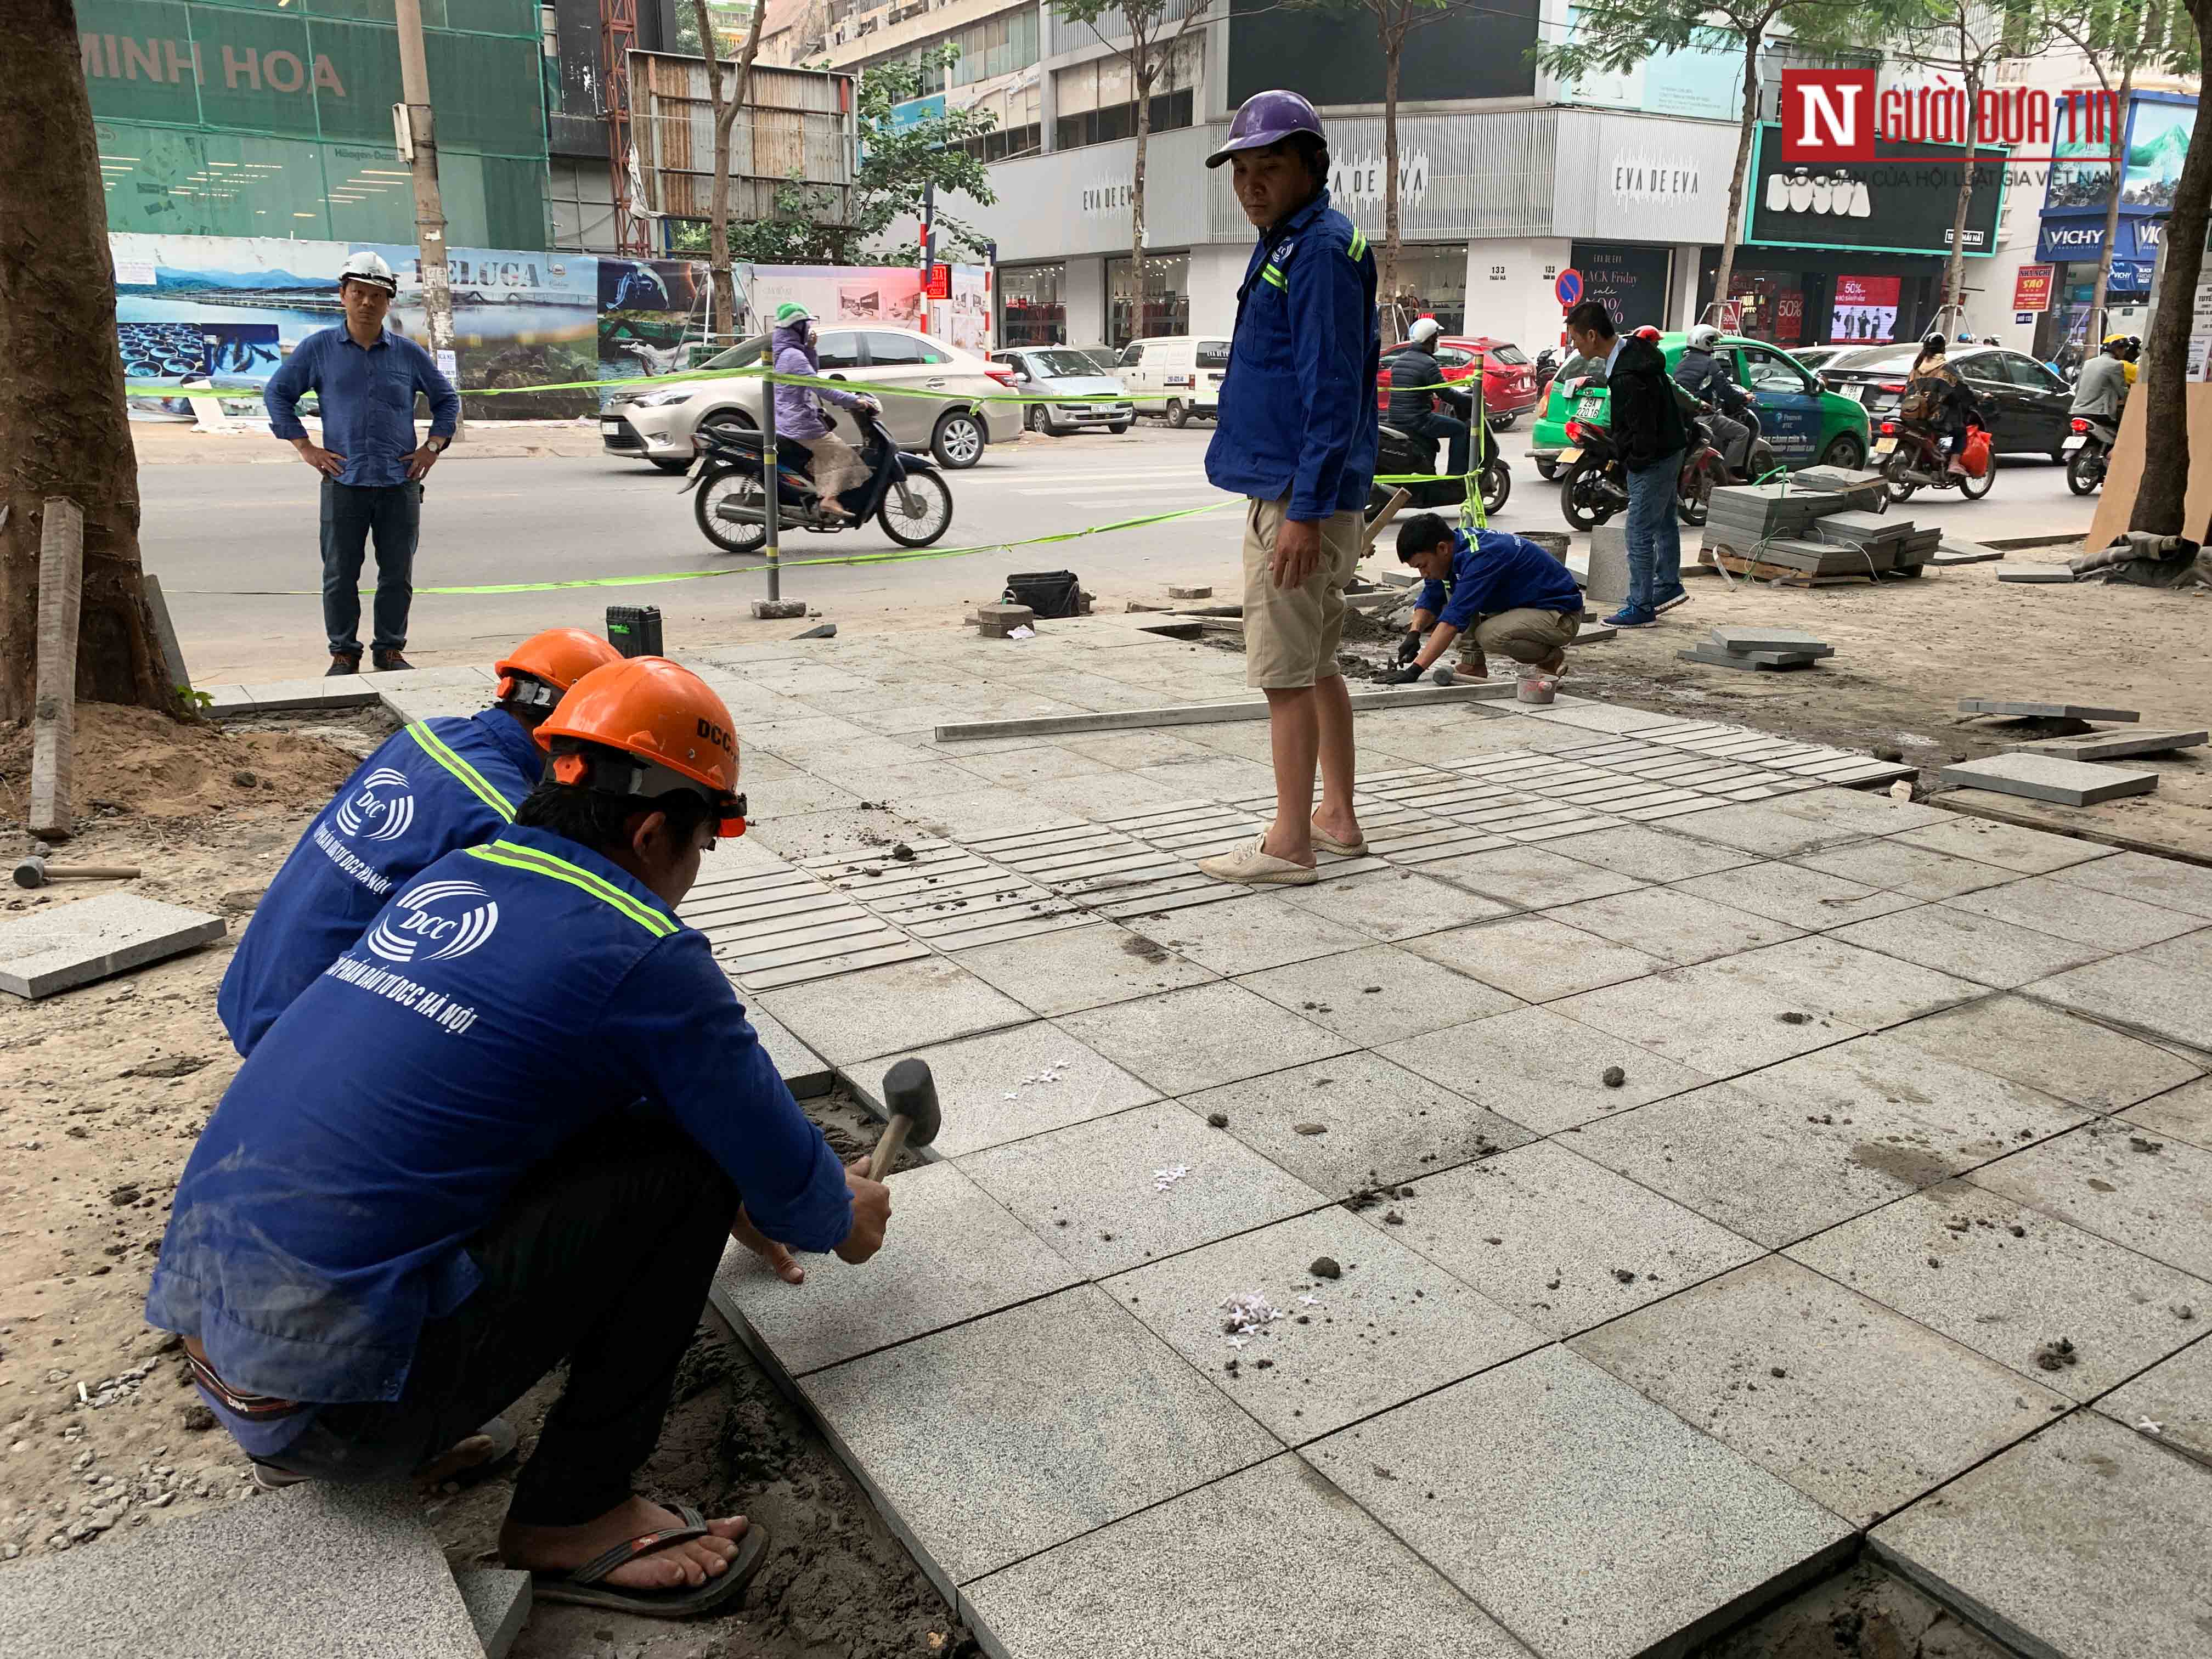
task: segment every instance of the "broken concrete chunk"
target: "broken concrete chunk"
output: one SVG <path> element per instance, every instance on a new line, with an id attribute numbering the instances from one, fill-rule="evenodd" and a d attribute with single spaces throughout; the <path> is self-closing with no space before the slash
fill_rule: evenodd
<path id="1" fill-rule="evenodd" d="M 1324 1255 L 1316 1259 L 1309 1267 L 1308 1272 L 1310 1276 L 1318 1279 L 1334 1280 L 1341 1277 L 1341 1266 L 1332 1257 Z"/>

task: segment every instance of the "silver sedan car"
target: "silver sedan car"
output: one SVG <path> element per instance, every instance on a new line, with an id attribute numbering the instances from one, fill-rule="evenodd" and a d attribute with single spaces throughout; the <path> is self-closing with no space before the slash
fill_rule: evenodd
<path id="1" fill-rule="evenodd" d="M 921 332 L 899 327 L 823 326 L 818 339 L 820 370 L 824 377 L 891 386 L 912 386 L 928 396 L 884 396 L 884 422 L 902 448 L 929 451 L 948 470 L 971 467 L 980 459 L 988 443 L 1010 442 L 1020 431 L 1021 404 L 980 401 L 988 394 L 1010 390 L 1012 371 Z M 672 473 L 689 468 L 695 453 L 694 432 L 720 424 L 757 431 L 763 418 L 764 381 L 731 380 L 675 385 L 612 396 L 599 416 L 604 447 L 608 454 L 644 459 Z M 758 364 L 769 342 L 764 334 L 744 341 L 709 360 L 704 368 L 723 371 Z"/>
<path id="2" fill-rule="evenodd" d="M 1056 436 L 1078 428 L 1103 427 L 1117 434 L 1127 431 L 1134 420 L 1134 410 L 1121 379 L 1103 372 L 1085 353 L 1066 348 L 1024 347 L 993 351 L 991 362 L 1014 370 L 1014 388 L 1024 393 L 1048 398 L 1052 401 L 1024 404 L 1026 424 L 1030 431 Z"/>

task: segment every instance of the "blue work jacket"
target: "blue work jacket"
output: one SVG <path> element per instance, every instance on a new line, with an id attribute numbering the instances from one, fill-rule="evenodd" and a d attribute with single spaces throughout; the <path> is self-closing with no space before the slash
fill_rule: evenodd
<path id="1" fill-rule="evenodd" d="M 839 1159 L 793 1101 L 702 935 L 617 865 L 547 830 L 512 826 L 490 843 L 451 853 L 398 888 L 368 930 L 289 1007 L 237 1073 L 186 1163 L 147 1303 L 149 1323 L 202 1341 L 211 1369 L 233 1389 L 314 1403 L 392 1401 L 403 1391 L 424 1322 L 454 1310 L 480 1283 L 466 1241 L 494 1219 L 526 1173 L 609 1112 L 662 1111 L 731 1177 L 761 1231 L 796 1249 L 823 1252 L 842 1242 L 851 1225 L 849 1194 Z"/>
<path id="2" fill-rule="evenodd" d="M 1473 532 L 1455 532 L 1454 558 L 1449 580 L 1425 581 L 1416 598 L 1416 607 L 1463 632 L 1480 617 L 1520 609 L 1547 610 L 1579 616 L 1585 605 L 1582 593 L 1567 568 L 1538 544 L 1512 534 L 1483 529 Z"/>
<path id="3" fill-rule="evenodd" d="M 311 389 L 319 392 L 323 425 L 322 447 L 346 458 L 345 468 L 336 481 L 347 485 L 380 487 L 407 483 L 408 457 L 417 447 L 413 411 L 416 392 L 428 395 L 433 413 L 429 436 L 451 439 L 458 426 L 461 399 L 425 349 L 386 328 L 372 347 L 362 348 L 343 325 L 308 335 L 296 346 L 265 385 L 264 403 L 274 436 L 289 441 L 308 435 L 295 410 L 298 399 Z"/>
<path id="4" fill-rule="evenodd" d="M 1309 522 L 1365 505 L 1377 454 L 1379 340 L 1376 305 L 1377 271 L 1366 240 L 1323 192 L 1260 238 L 1239 292 L 1237 319 L 1206 461 L 1208 478 L 1217 488 L 1268 501 L 1288 496 L 1287 518 Z"/>
<path id="5" fill-rule="evenodd" d="M 309 827 L 272 880 L 234 952 L 218 991 L 218 1015 L 238 1052 L 247 1056 L 283 1012 L 361 933 L 398 887 L 448 852 L 488 841 L 504 829 L 543 774 L 544 757 L 531 732 L 509 714 L 495 708 L 471 718 L 445 717 L 410 725 L 373 753 Z"/>

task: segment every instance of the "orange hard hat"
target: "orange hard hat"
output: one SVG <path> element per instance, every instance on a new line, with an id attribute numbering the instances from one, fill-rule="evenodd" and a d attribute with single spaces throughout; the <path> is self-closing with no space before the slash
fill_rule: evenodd
<path id="1" fill-rule="evenodd" d="M 499 678 L 495 693 L 501 702 L 515 697 L 550 708 L 568 689 L 594 668 L 623 660 L 618 652 L 605 639 L 580 628 L 565 627 L 545 629 L 525 641 L 494 665 Z"/>
<path id="2" fill-rule="evenodd" d="M 744 834 L 745 802 L 736 788 L 740 763 L 732 723 L 724 702 L 693 672 L 664 658 L 617 659 L 585 674 L 574 684 L 536 733 L 538 743 L 554 755 L 554 781 L 629 796 L 653 797 L 682 787 L 703 796 L 722 820 L 718 833 L 726 837 Z M 573 740 L 556 752 L 556 739 Z"/>

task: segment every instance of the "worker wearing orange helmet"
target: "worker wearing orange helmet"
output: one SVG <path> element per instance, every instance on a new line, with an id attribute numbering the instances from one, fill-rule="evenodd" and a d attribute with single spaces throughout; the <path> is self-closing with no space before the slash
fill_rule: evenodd
<path id="1" fill-rule="evenodd" d="M 550 769 L 495 839 L 445 856 L 401 884 L 359 939 L 283 1013 L 238 1073 L 185 1167 L 147 1305 L 151 1323 L 180 1334 L 202 1394 L 268 1480 L 377 1480 L 418 1466 L 566 1362 L 566 1386 L 517 1482 L 499 1545 L 508 1565 L 536 1573 L 536 1596 L 668 1616 L 706 1612 L 740 1589 L 767 1553 L 763 1528 L 647 1501 L 629 1483 L 651 1451 L 728 1237 L 867 1260 L 882 1243 L 889 1189 L 841 1164 L 780 1079 L 703 936 L 675 916 L 708 848 L 744 828 L 736 738 L 722 700 L 680 665 L 646 657 L 593 670 L 538 730 Z"/>
<path id="2" fill-rule="evenodd" d="M 543 757 L 532 735 L 569 686 L 594 668 L 623 660 L 606 640 L 580 628 L 555 628 L 532 636 L 496 664 L 495 705 L 471 717 L 438 717 L 410 724 L 371 755 L 311 823 L 264 895 L 225 974 L 218 994 L 218 1014 L 241 1056 L 248 1054 L 288 1006 L 355 939 L 398 885 L 450 850 L 486 841 L 505 826 L 543 773 Z"/>

